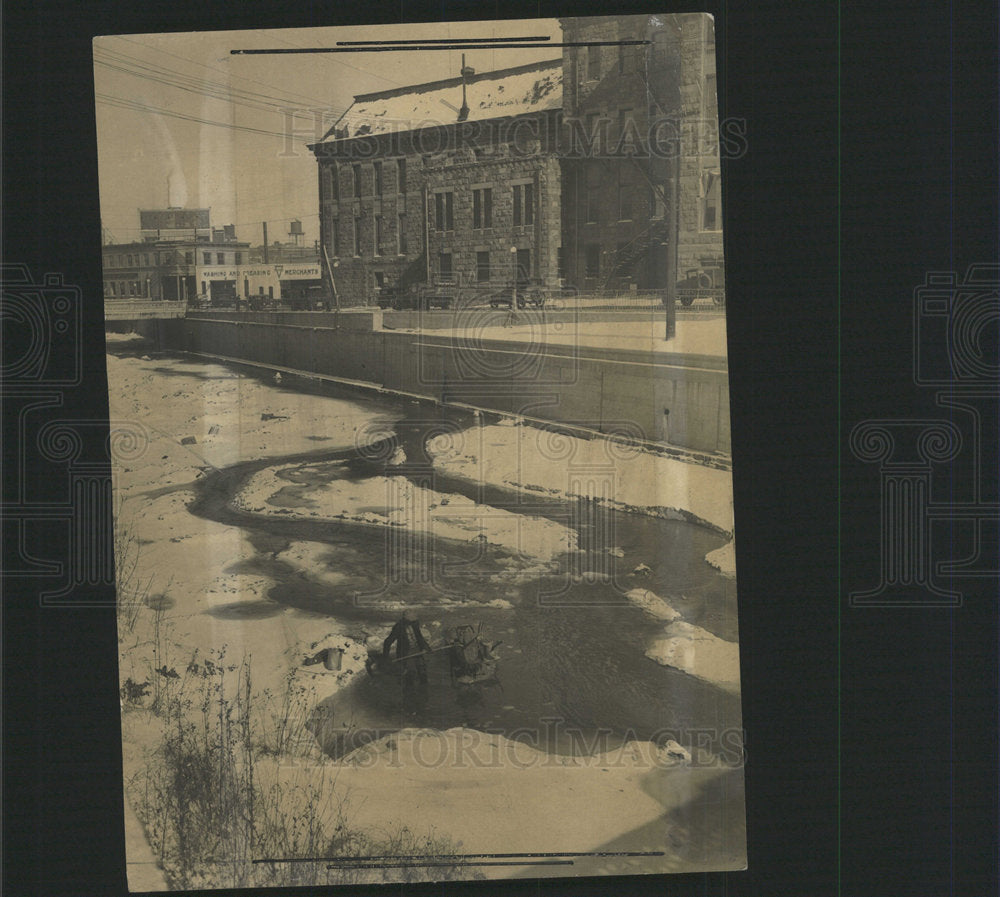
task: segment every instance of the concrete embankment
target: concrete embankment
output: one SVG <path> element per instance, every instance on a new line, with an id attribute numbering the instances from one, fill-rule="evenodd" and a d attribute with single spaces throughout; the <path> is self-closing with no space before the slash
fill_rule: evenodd
<path id="1" fill-rule="evenodd" d="M 140 326 L 167 348 L 339 378 L 444 403 L 468 405 L 699 452 L 728 455 L 730 449 L 728 369 L 724 355 L 670 351 L 670 344 L 641 347 L 588 343 L 565 336 L 566 321 L 551 322 L 538 314 L 518 313 L 519 330 L 516 338 L 496 325 L 494 310 L 455 314 L 452 330 L 391 330 L 386 328 L 380 310 L 337 314 L 201 312 L 179 321 L 151 322 Z"/>

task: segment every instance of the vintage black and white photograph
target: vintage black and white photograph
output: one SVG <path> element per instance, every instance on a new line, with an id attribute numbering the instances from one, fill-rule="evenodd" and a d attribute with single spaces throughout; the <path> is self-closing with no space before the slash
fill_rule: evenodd
<path id="1" fill-rule="evenodd" d="M 747 868 L 746 819 L 722 213 L 724 160 L 741 154 L 745 130 L 717 113 L 715 22 L 704 13 L 358 27 L 108 35 L 93 40 L 113 503 L 126 865 L 131 891 L 728 871 Z"/>

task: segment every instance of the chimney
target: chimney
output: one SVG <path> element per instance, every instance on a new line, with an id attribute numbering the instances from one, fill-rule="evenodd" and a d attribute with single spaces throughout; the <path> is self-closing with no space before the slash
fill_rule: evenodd
<path id="1" fill-rule="evenodd" d="M 475 70 L 471 67 L 467 67 L 465 63 L 465 55 L 463 52 L 462 57 L 461 77 L 462 75 L 462 92 L 463 96 L 462 103 L 458 116 L 458 121 L 465 121 L 468 117 L 470 111 L 467 102 L 467 97 L 466 92 L 469 79 L 475 74 Z"/>

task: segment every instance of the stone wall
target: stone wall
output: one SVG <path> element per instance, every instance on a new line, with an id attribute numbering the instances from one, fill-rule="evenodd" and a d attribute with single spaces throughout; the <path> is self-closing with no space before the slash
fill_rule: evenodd
<path id="1" fill-rule="evenodd" d="M 704 194 L 705 186 L 703 178 L 707 172 L 720 172 L 718 108 L 715 86 L 716 64 L 713 23 L 708 16 L 686 15 L 677 18 L 681 24 L 680 55 L 680 90 L 684 128 L 679 176 L 680 218 L 678 241 L 678 276 L 683 278 L 688 269 L 704 267 L 707 261 L 721 262 L 723 257 L 722 213 L 721 205 L 717 208 L 714 227 L 705 228 Z"/>
<path id="2" fill-rule="evenodd" d="M 523 155 L 514 147 L 503 144 L 485 148 L 477 152 L 470 148 L 451 154 L 431 158 L 425 167 L 428 196 L 428 228 L 432 277 L 440 278 L 440 253 L 450 254 L 454 282 L 464 284 L 483 283 L 478 279 L 477 258 L 479 253 L 489 252 L 490 276 L 483 288 L 497 288 L 509 285 L 514 276 L 515 255 L 510 248 L 529 251 L 530 270 L 521 272 L 522 277 L 536 278 L 554 287 L 558 278 L 558 251 L 561 240 L 560 214 L 561 184 L 558 162 L 554 156 L 541 150 Z M 452 192 L 454 228 L 442 232 L 436 229 L 435 195 L 439 192 Z M 473 214 L 474 190 L 491 190 L 491 228 L 475 228 Z M 531 224 L 514 225 L 515 185 L 532 187 Z"/>
<path id="3" fill-rule="evenodd" d="M 676 118 L 679 113 L 677 40 L 672 17 L 636 16 L 561 19 L 567 43 L 606 41 L 648 41 L 644 44 L 572 47 L 565 49 L 563 108 L 565 127 L 563 233 L 566 278 L 583 291 L 623 287 L 668 288 L 673 280 L 675 146 Z"/>
<path id="4" fill-rule="evenodd" d="M 148 322 L 166 347 L 367 383 L 378 388 L 446 403 L 457 403 L 586 428 L 695 451 L 730 453 L 728 372 L 723 358 L 663 354 L 651 360 L 648 352 L 508 342 L 409 332 L 336 330 L 331 327 L 212 318 L 188 318 L 183 321 Z"/>

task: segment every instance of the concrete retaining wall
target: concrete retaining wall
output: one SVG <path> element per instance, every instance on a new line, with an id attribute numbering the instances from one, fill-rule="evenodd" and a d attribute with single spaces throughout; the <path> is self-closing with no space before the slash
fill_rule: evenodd
<path id="1" fill-rule="evenodd" d="M 699 451 L 730 453 L 728 373 L 723 359 L 706 356 L 659 355 L 652 362 L 648 353 L 585 347 L 527 344 L 426 333 L 334 329 L 328 326 L 249 320 L 244 315 L 239 321 L 193 316 L 181 322 L 159 322 L 158 337 L 165 346 L 375 384 L 384 388 L 447 403 L 457 403 L 563 423 Z M 323 319 L 328 325 L 330 316 L 297 315 L 295 320 Z M 262 312 L 253 318 L 272 317 Z"/>

